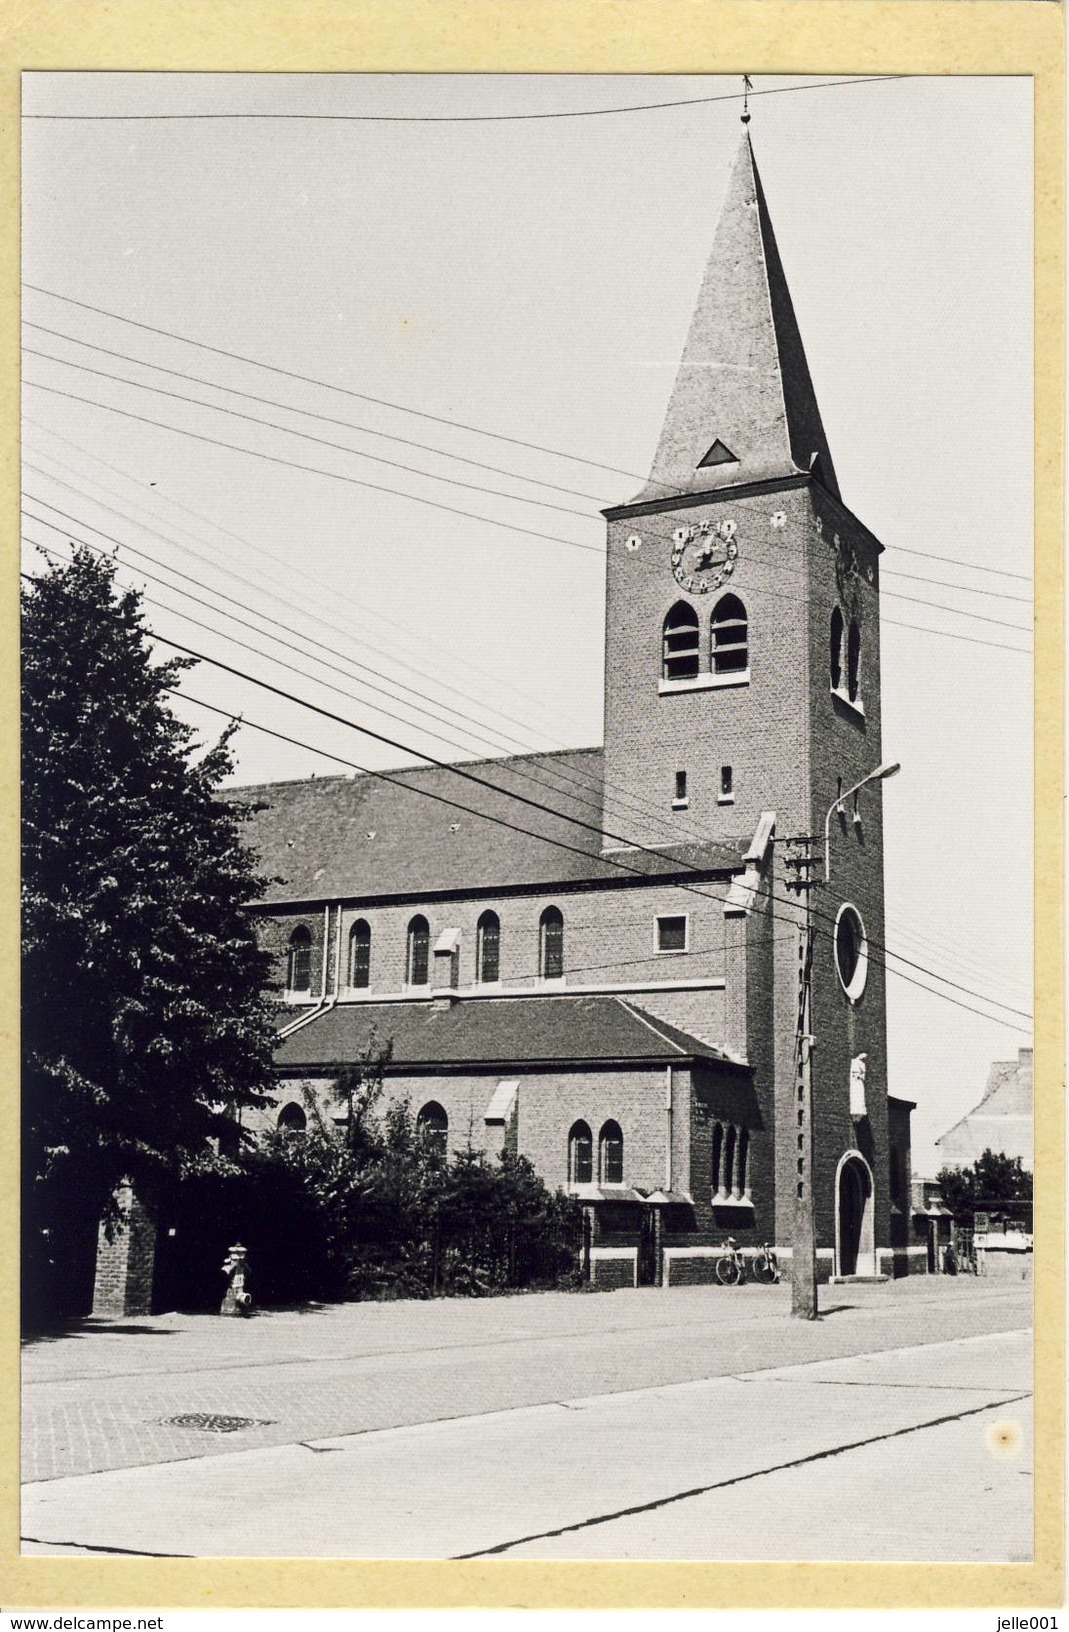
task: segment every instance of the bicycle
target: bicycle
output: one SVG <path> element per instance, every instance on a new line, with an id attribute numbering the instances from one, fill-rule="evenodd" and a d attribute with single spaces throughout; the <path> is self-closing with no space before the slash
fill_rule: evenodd
<path id="1" fill-rule="evenodd" d="M 765 1284 L 779 1284 L 781 1277 L 777 1256 L 774 1248 L 764 1243 L 753 1261 L 752 1270 L 755 1280 Z"/>
<path id="2" fill-rule="evenodd" d="M 716 1261 L 716 1278 L 721 1285 L 741 1285 L 745 1278 L 745 1262 L 734 1238 L 728 1238 L 724 1244 L 725 1256 Z"/>

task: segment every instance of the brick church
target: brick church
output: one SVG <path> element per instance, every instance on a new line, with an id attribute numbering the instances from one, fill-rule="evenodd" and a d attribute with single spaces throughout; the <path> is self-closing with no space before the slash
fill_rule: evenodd
<path id="1" fill-rule="evenodd" d="M 605 746 L 464 764 L 465 780 L 440 767 L 286 782 L 239 790 L 262 806 L 251 833 L 272 886 L 261 915 L 283 988 L 274 1119 L 302 1127 L 304 1090 L 324 1088 L 376 1038 L 393 1043 L 386 1084 L 445 1145 L 523 1152 L 549 1185 L 571 1191 L 587 1208 L 590 1276 L 609 1285 L 710 1280 L 725 1236 L 747 1248 L 773 1242 L 789 1266 L 795 1186 L 800 905 L 786 889 L 785 839 L 811 834 L 821 865 L 827 819 L 831 877 L 812 897 L 816 933 L 812 977 L 814 1187 L 819 1277 L 904 1273 L 924 1251 L 909 1244 L 909 1103 L 888 1094 L 886 1055 L 882 827 L 879 783 L 835 803 L 881 764 L 879 543 L 842 499 L 748 134 L 743 137 L 648 482 L 630 502 L 607 510 Z"/>

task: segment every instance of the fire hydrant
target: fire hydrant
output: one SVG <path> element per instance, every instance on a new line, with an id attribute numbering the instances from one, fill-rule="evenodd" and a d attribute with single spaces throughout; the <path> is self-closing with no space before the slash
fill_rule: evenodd
<path id="1" fill-rule="evenodd" d="M 221 1315 L 250 1316 L 253 1301 L 246 1285 L 248 1272 L 247 1250 L 242 1244 L 231 1246 L 221 1271 L 228 1276 L 228 1285 L 220 1310 Z"/>

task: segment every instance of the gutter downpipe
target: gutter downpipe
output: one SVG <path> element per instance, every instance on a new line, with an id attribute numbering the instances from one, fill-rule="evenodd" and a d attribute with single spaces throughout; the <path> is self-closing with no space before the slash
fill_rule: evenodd
<path id="1" fill-rule="evenodd" d="M 672 1141 L 673 1137 L 673 1066 L 669 1063 L 666 1067 L 665 1098 L 666 1141 L 665 1164 L 665 1192 L 670 1193 L 672 1189 L 673 1173 Z"/>
<path id="2" fill-rule="evenodd" d="M 321 992 L 315 1006 L 278 1031 L 278 1041 L 282 1041 L 335 1006 L 338 1000 L 338 981 L 340 977 L 340 939 L 341 925 L 340 902 L 337 903 L 335 981 L 335 992 L 328 997 L 327 989 L 331 907 L 329 901 L 324 908 L 324 917 Z"/>

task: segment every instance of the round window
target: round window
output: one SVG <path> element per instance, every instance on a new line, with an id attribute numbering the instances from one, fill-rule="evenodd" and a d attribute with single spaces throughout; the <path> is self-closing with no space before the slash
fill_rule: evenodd
<path id="1" fill-rule="evenodd" d="M 856 1002 L 863 992 L 867 977 L 868 946 L 864 926 L 860 915 L 852 904 L 846 903 L 840 908 L 835 925 L 835 956 L 837 971 L 843 988 L 851 1002 Z"/>

